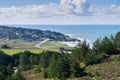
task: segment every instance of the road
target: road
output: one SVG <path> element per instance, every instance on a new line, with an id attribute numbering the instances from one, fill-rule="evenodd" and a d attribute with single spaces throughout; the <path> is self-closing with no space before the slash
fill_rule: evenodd
<path id="1" fill-rule="evenodd" d="M 42 48 L 41 45 L 49 41 L 51 39 L 46 39 L 42 41 L 41 41 L 37 44 L 34 46 L 37 48 Z"/>

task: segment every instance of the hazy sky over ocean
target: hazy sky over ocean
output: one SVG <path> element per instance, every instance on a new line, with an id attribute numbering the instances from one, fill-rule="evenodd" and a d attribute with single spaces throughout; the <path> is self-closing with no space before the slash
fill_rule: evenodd
<path id="1" fill-rule="evenodd" d="M 0 24 L 120 24 L 120 0 L 0 0 Z"/>

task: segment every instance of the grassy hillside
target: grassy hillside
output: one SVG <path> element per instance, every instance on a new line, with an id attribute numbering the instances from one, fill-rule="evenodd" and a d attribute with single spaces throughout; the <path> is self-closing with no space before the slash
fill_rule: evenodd
<path id="1" fill-rule="evenodd" d="M 70 79 L 70 78 L 66 80 L 120 80 L 120 61 L 118 60 L 118 56 L 119 57 L 120 60 L 120 55 L 117 55 L 117 57 L 113 58 L 115 59 L 110 61 L 111 60 L 109 60 L 102 63 L 88 66 L 85 68 L 85 72 L 86 74 L 79 78 L 74 78 Z M 28 80 L 41 80 L 39 79 L 44 80 L 52 80 L 50 79 L 44 79 L 41 77 L 42 73 L 38 74 L 34 73 L 34 71 L 33 70 L 29 70 L 27 71 L 23 71 L 22 73 L 24 77 Z M 110 58 L 113 57 L 112 55 Z M 27 74 L 30 73 L 30 75 Z"/>
<path id="2" fill-rule="evenodd" d="M 54 41 L 49 41 L 41 45 L 42 49 L 46 50 L 55 51 L 59 51 L 59 47 L 60 49 L 62 47 L 66 49 L 71 49 L 69 50 L 73 49 L 73 48 L 67 45 L 60 42 Z"/>
<path id="3" fill-rule="evenodd" d="M 10 55 L 14 54 L 19 52 L 30 51 L 34 53 L 39 53 L 43 51 L 44 50 L 52 51 L 56 51 L 59 52 L 59 50 L 61 47 L 67 49 L 71 49 L 69 50 L 73 49 L 73 48 L 63 43 L 56 41 L 48 41 L 39 45 L 40 47 L 41 48 L 34 46 L 40 43 L 41 42 L 43 41 L 36 42 L 32 42 L 20 40 L 11 40 L 5 41 L 2 39 L 0 39 L 0 47 L 5 44 L 9 46 L 11 49 L 0 49 L 1 50 Z"/>
<path id="4" fill-rule="evenodd" d="M 39 54 L 40 53 L 44 50 L 42 49 L 0 49 L 1 50 L 9 55 L 12 55 L 20 52 L 29 51 L 33 53 Z"/>
<path id="5" fill-rule="evenodd" d="M 5 41 L 4 39 L 0 39 L 0 47 L 5 44 L 12 48 L 16 48 L 20 49 L 29 48 L 27 49 L 33 48 L 31 49 L 36 48 L 33 46 L 37 43 L 33 42 L 31 42 L 20 40 L 11 40 Z"/>
<path id="6" fill-rule="evenodd" d="M 120 80 L 120 61 L 114 60 L 116 61 L 110 61 L 103 63 L 99 64 L 86 67 L 86 72 L 89 73 L 90 77 L 94 80 Z"/>

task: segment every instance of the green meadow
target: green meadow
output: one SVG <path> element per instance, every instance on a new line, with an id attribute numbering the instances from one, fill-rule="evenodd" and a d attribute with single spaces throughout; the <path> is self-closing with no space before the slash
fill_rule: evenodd
<path id="1" fill-rule="evenodd" d="M 43 49 L 0 49 L 1 50 L 5 53 L 9 55 L 12 55 L 20 52 L 29 51 L 36 54 L 39 54 L 43 52 Z"/>
<path id="2" fill-rule="evenodd" d="M 0 51 L 1 50 L 7 54 L 10 55 L 12 55 L 20 52 L 29 51 L 33 53 L 39 54 L 40 53 L 44 50 L 47 51 L 54 51 L 59 52 L 60 47 L 61 48 L 68 49 L 72 50 L 74 48 L 72 47 L 71 47 L 63 43 L 56 41 L 47 41 L 41 44 L 39 43 L 42 41 L 36 42 L 31 42 L 19 40 L 10 40 L 5 42 L 3 39 L 0 39 L 0 47 L 5 44 L 11 48 L 9 49 L 2 49 L 1 47 Z M 35 45 L 40 45 L 40 47 L 35 47 Z"/>

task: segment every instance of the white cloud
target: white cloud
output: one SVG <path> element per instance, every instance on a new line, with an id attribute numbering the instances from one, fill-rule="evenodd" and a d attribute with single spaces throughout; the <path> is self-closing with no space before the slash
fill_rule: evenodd
<path id="1" fill-rule="evenodd" d="M 90 4 L 85 0 L 61 0 L 60 4 L 50 3 L 51 4 L 34 5 L 30 5 L 26 6 L 18 7 L 13 6 L 8 8 L 0 8 L 0 23 L 3 24 L 11 23 L 12 24 L 94 24 L 94 23 L 98 24 L 102 23 L 103 25 L 104 23 L 106 24 L 110 23 L 117 24 L 120 22 L 119 17 L 120 19 L 120 6 L 118 6 L 114 4 L 110 6 L 101 6 L 103 7 L 97 6 L 93 6 Z"/>
<path id="2" fill-rule="evenodd" d="M 117 8 L 117 5 L 113 4 L 109 7 L 113 8 Z"/>
<path id="3" fill-rule="evenodd" d="M 65 9 L 70 11 L 71 12 L 75 13 L 76 14 L 83 14 L 83 13 L 87 12 L 88 8 L 89 8 L 90 4 L 86 3 L 86 0 L 61 0 L 61 6 L 64 6 Z"/>
<path id="4" fill-rule="evenodd" d="M 106 17 L 110 19 L 111 18 L 116 18 L 114 17 L 119 18 L 120 16 L 120 6 L 114 5 L 113 3 L 113 5 L 105 7 L 95 7 L 97 8 L 93 7 L 93 14 L 94 16 L 106 18 Z"/>

